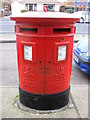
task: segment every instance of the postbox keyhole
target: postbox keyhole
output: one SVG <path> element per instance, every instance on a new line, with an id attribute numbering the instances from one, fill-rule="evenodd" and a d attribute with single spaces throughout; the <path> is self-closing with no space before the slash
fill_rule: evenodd
<path id="1" fill-rule="evenodd" d="M 41 59 L 40 61 L 40 65 L 42 63 Z"/>
<path id="2" fill-rule="evenodd" d="M 52 61 L 49 61 L 49 65 L 51 62 Z"/>
<path id="3" fill-rule="evenodd" d="M 63 36 L 61 39 L 62 40 L 64 40 Z"/>

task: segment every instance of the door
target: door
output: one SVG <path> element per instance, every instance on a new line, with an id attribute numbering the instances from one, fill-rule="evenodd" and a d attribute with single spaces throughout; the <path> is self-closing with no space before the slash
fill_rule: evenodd
<path id="1" fill-rule="evenodd" d="M 46 69 L 45 74 L 45 94 L 51 94 L 58 93 L 64 91 L 69 88 L 70 83 L 71 69 L 72 56 L 73 44 L 73 39 L 72 35 L 71 37 L 64 37 L 64 39 L 62 42 L 62 37 L 56 37 L 52 36 L 54 37 L 46 37 L 46 54 L 45 69 Z"/>
<path id="2" fill-rule="evenodd" d="M 18 60 L 18 64 L 19 76 L 19 80 L 20 86 L 24 91 L 29 92 L 35 94 L 44 94 L 44 85 L 45 75 L 44 71 L 45 65 L 45 34 L 43 38 L 41 35 L 41 37 L 37 34 L 39 33 L 34 33 L 32 34 L 27 31 L 27 33 L 22 32 L 22 35 L 21 36 L 17 36 L 17 44 Z M 24 31 L 26 32 L 25 29 Z"/>

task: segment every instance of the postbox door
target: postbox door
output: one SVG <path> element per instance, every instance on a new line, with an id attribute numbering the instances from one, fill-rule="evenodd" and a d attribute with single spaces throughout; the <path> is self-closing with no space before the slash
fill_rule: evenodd
<path id="1" fill-rule="evenodd" d="M 45 67 L 46 65 L 45 70 L 45 94 L 49 94 L 58 93 L 63 91 L 69 88 L 70 82 L 71 68 L 72 58 L 73 42 L 73 37 L 64 37 L 63 41 L 62 38 L 63 37 L 46 37 L 46 62 Z"/>
<path id="2" fill-rule="evenodd" d="M 45 46 L 44 48 L 45 42 L 45 37 L 34 37 L 26 36 L 28 37 L 24 36 L 20 37 L 18 36 L 17 40 L 17 44 L 18 58 L 18 63 L 19 73 L 20 87 L 27 92 L 38 94 L 44 94 L 44 76 L 45 76 L 44 72 L 45 56 Z"/>

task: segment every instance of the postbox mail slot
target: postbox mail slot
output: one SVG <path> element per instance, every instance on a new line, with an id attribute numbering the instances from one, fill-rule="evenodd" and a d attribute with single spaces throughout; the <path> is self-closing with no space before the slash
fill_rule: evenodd
<path id="1" fill-rule="evenodd" d="M 54 28 L 53 31 L 54 34 L 67 33 L 71 33 L 71 28 Z"/>
<path id="2" fill-rule="evenodd" d="M 37 33 L 38 29 L 36 28 L 20 28 L 20 32 L 26 32 Z"/>

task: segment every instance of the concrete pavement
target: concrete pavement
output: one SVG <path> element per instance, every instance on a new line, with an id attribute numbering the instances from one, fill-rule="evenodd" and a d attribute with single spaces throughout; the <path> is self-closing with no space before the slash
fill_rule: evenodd
<path id="1" fill-rule="evenodd" d="M 24 108 L 24 110 L 20 109 L 18 106 L 16 101 L 18 100 L 18 95 L 19 95 L 18 91 L 18 87 L 7 87 L 9 86 L 0 87 L 0 93 L 2 90 L 2 111 L 1 110 L 0 113 L 2 112 L 2 119 L 3 118 L 88 118 L 88 85 L 78 86 L 79 85 L 75 86 L 71 85 L 71 94 L 70 98 L 69 103 L 67 106 L 62 108 L 58 110 L 43 112 L 45 111 L 39 111 L 32 109 L 28 109 L 28 110 Z"/>
<path id="2" fill-rule="evenodd" d="M 83 34 L 85 35 L 81 34 L 75 34 L 74 39 L 75 42 L 80 41 L 78 40 L 88 39 L 90 35 L 90 34 Z"/>
<path id="3" fill-rule="evenodd" d="M 5 43 L 10 42 L 15 42 L 16 41 L 16 37 L 15 34 L 0 34 L 0 42 L 7 42 Z"/>
<path id="4" fill-rule="evenodd" d="M 90 87 L 90 86 L 86 85 L 74 85 L 76 86 L 72 85 L 71 91 L 73 99 L 74 100 L 76 109 L 78 113 L 81 118 L 88 118 L 88 101 L 89 103 L 88 98 L 88 87 Z"/>
<path id="5" fill-rule="evenodd" d="M 79 117 L 74 107 L 70 109 L 71 108 L 66 107 L 62 108 L 63 109 L 47 112 L 45 114 L 45 112 L 32 109 L 29 109 L 29 111 L 25 110 L 25 111 L 20 109 L 17 105 L 16 102 L 16 101 L 18 98 L 18 88 L 10 87 L 6 87 L 2 88 L 3 90 L 3 95 L 2 99 L 3 97 L 2 107 L 3 105 L 2 110 L 2 117 L 5 118 L 13 118 L 11 117 L 16 118 L 68 118 L 66 117 L 71 118 L 77 118 Z"/>

